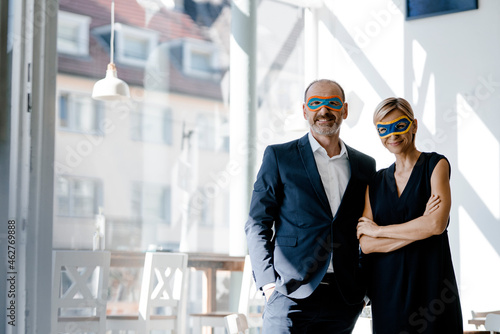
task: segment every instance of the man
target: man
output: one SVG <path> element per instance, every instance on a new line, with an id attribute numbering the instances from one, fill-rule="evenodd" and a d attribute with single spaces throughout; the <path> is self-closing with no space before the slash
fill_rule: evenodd
<path id="1" fill-rule="evenodd" d="M 323 79 L 312 82 L 306 90 L 303 108 L 304 117 L 310 123 L 310 132 L 298 140 L 283 144 L 269 146 L 265 151 L 262 164 L 255 183 L 250 208 L 249 218 L 245 227 L 253 271 L 257 286 L 264 291 L 267 300 L 264 315 L 263 334 L 294 333 L 351 333 L 363 305 L 364 290 L 359 271 L 359 246 L 356 234 L 357 221 L 362 215 L 366 187 L 375 169 L 374 159 L 345 145 L 340 139 L 339 134 L 342 121 L 348 117 L 348 107 L 342 87 L 334 81 Z"/>

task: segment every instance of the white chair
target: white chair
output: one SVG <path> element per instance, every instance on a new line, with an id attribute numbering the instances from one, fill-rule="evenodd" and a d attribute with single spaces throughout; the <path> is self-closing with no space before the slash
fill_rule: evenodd
<path id="1" fill-rule="evenodd" d="M 238 334 L 243 333 L 243 334 L 247 333 L 247 332 L 249 328 L 246 317 L 244 314 L 236 313 L 235 314 L 231 314 L 225 317 L 224 319 L 227 332 L 227 334 Z"/>
<path id="2" fill-rule="evenodd" d="M 262 326 L 262 315 L 265 303 L 265 300 L 262 291 L 258 290 L 257 289 L 253 278 L 251 265 L 249 256 L 247 255 L 245 259 L 242 281 L 239 300 L 238 313 L 245 315 L 249 328 L 260 327 Z M 215 312 L 211 313 L 190 314 L 193 320 L 193 334 L 200 334 L 203 326 L 212 327 L 225 327 L 225 317 L 231 315 L 231 312 Z"/>
<path id="3" fill-rule="evenodd" d="M 174 333 L 185 333 L 184 317 L 186 308 L 187 263 L 188 259 L 187 254 L 177 253 L 146 252 L 139 302 L 139 313 L 131 315 L 107 315 L 107 329 L 113 333 L 120 330 L 131 331 L 140 334 L 149 334 L 151 330 L 170 330 Z"/>
<path id="4" fill-rule="evenodd" d="M 491 334 L 495 333 L 496 332 L 500 332 L 500 314 L 490 313 L 486 315 L 485 324 L 485 329 L 491 332 Z"/>
<path id="5" fill-rule="evenodd" d="M 51 334 L 70 333 L 89 333 L 104 334 L 106 323 L 106 308 L 108 285 L 108 278 L 110 259 L 110 253 L 103 251 L 57 251 L 53 252 L 53 275 L 51 317 Z"/>
<path id="6" fill-rule="evenodd" d="M 253 278 L 252 269 L 249 255 L 247 255 L 245 259 L 245 263 L 239 302 L 238 313 L 245 314 L 249 329 L 251 328 L 262 327 L 263 320 L 262 316 L 265 304 L 265 298 L 263 292 L 257 289 L 255 282 Z"/>
<path id="7" fill-rule="evenodd" d="M 478 329 L 485 324 L 485 319 L 488 314 L 496 314 L 500 315 L 500 310 L 492 311 L 475 311 L 471 310 L 472 317 L 473 318 L 468 320 L 468 324 L 476 325 L 476 329 Z"/>

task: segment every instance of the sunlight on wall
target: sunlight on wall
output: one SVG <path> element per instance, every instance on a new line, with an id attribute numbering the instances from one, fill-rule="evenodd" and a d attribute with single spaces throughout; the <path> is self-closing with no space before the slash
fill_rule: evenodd
<path id="1" fill-rule="evenodd" d="M 412 57 L 414 80 L 413 85 L 412 83 L 414 107 L 417 119 L 421 119 L 426 128 L 432 136 L 436 134 L 436 115 L 435 82 L 434 73 L 430 74 L 428 79 L 424 76 L 427 63 L 427 52 L 417 40 L 412 40 Z M 420 118 L 419 110 L 423 110 L 423 116 Z"/>
<path id="2" fill-rule="evenodd" d="M 436 100 L 435 91 L 436 91 L 434 74 L 431 74 L 428 82 L 427 93 L 424 99 L 424 110 L 422 119 L 427 129 L 432 136 L 436 135 Z"/>
<path id="3" fill-rule="evenodd" d="M 499 178 L 500 158 L 500 145 L 495 137 L 467 102 L 461 94 L 457 94 L 457 125 L 458 123 L 457 141 L 458 169 L 486 206 L 495 218 L 500 218 L 500 208 L 498 204 L 500 200 L 500 182 Z M 478 167 L 478 161 L 479 157 L 482 161 Z"/>
<path id="4" fill-rule="evenodd" d="M 427 58 L 427 53 L 420 43 L 416 40 L 412 40 L 412 52 L 413 66 L 415 77 L 415 81 L 418 86 L 422 85 L 423 76 Z"/>
<path id="5" fill-rule="evenodd" d="M 464 208 L 462 206 L 458 207 L 460 244 L 463 251 L 460 254 L 460 288 L 463 317 L 466 320 L 471 318 L 471 310 L 480 311 L 498 310 L 498 301 L 500 298 L 500 289 L 492 289 L 492 287 L 498 286 L 498 277 L 500 277 L 500 258 L 496 257 L 492 262 L 490 256 L 487 261 L 479 260 L 491 254 L 496 254 L 495 250 Z"/>

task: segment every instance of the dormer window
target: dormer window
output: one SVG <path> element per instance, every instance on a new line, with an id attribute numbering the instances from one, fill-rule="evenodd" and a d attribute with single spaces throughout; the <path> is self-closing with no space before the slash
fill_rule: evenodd
<path id="1" fill-rule="evenodd" d="M 150 30 L 133 27 L 118 23 L 115 23 L 115 62 L 123 64 L 142 67 L 145 66 L 149 56 L 157 45 L 158 41 L 158 33 Z M 111 31 L 111 27 L 109 25 L 94 29 L 94 33 L 99 37 L 104 44 L 109 47 Z"/>
<path id="2" fill-rule="evenodd" d="M 90 17 L 63 11 L 59 11 L 58 21 L 57 48 L 58 52 L 60 53 L 78 56 L 87 56 L 89 53 L 89 26 L 91 19 Z"/>
<path id="3" fill-rule="evenodd" d="M 183 43 L 184 44 L 183 51 L 183 70 L 187 75 L 201 78 L 212 79 L 219 79 L 221 75 L 219 69 L 221 69 L 218 49 L 214 44 L 205 41 L 190 39 L 185 39 Z"/>

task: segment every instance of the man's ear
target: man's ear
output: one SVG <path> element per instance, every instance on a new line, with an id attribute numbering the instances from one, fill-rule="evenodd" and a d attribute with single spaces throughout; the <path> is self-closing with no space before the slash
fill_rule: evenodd
<path id="1" fill-rule="evenodd" d="M 348 116 L 348 103 L 344 103 L 343 108 L 343 119 L 346 119 Z"/>
<path id="2" fill-rule="evenodd" d="M 303 103 L 303 116 L 305 120 L 307 120 L 306 105 L 306 103 Z"/>

